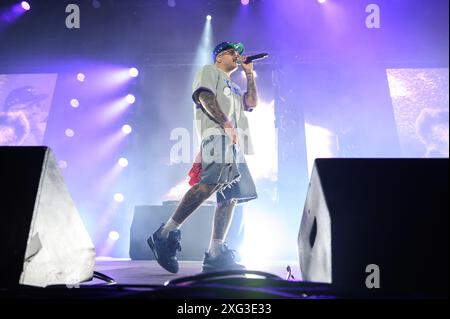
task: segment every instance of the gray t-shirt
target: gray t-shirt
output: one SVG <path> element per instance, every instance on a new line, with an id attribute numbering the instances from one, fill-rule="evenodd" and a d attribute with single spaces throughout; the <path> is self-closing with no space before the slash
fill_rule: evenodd
<path id="1" fill-rule="evenodd" d="M 203 90 L 211 91 L 215 96 L 222 111 L 238 130 L 240 141 L 240 146 L 245 154 L 253 154 L 253 149 L 249 129 L 248 120 L 244 111 L 252 111 L 252 108 L 247 108 L 244 99 L 244 94 L 237 84 L 233 83 L 226 73 L 214 65 L 205 65 L 197 74 L 193 83 L 193 93 L 192 97 L 195 104 L 195 113 L 197 129 L 202 139 L 208 136 L 213 132 L 213 134 L 225 134 L 223 129 L 209 116 L 203 108 L 198 98 L 199 93 Z"/>

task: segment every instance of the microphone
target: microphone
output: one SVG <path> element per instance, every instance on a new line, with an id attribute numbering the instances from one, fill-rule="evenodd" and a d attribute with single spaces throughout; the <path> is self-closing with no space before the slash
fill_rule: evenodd
<path id="1" fill-rule="evenodd" d="M 269 55 L 266 53 L 262 53 L 260 54 L 253 55 L 251 56 L 247 56 L 245 60 L 243 61 L 240 62 L 246 64 L 253 62 L 251 61 L 254 61 L 266 58 Z"/>

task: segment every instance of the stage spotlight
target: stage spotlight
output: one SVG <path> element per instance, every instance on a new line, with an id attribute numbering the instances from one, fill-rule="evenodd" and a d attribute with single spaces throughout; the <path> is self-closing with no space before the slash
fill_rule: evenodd
<path id="1" fill-rule="evenodd" d="M 27 1 L 22 1 L 21 3 L 21 7 L 25 10 L 27 11 L 30 10 L 31 6 L 30 5 Z"/>
<path id="2" fill-rule="evenodd" d="M 135 96 L 132 94 L 128 94 L 125 98 L 127 102 L 127 103 L 132 104 L 135 102 Z"/>
<path id="3" fill-rule="evenodd" d="M 134 67 L 133 67 L 129 69 L 129 75 L 132 77 L 137 77 L 139 73 L 138 69 Z"/>
<path id="4" fill-rule="evenodd" d="M 76 99 L 71 99 L 70 103 L 73 108 L 75 108 L 79 107 L 79 101 Z"/>
<path id="5" fill-rule="evenodd" d="M 132 127 L 130 125 L 126 124 L 122 126 L 122 129 L 123 133 L 128 134 L 130 134 L 132 131 Z"/>
<path id="6" fill-rule="evenodd" d="M 62 160 L 58 161 L 58 167 L 62 169 L 68 168 L 66 167 L 68 166 L 66 161 Z"/>
<path id="7" fill-rule="evenodd" d="M 208 21 L 212 20 L 212 16 L 211 15 L 207 15 L 206 18 Z"/>
<path id="8" fill-rule="evenodd" d="M 81 82 L 84 82 L 85 78 L 85 75 L 82 73 L 78 73 L 77 76 L 77 80 Z"/>
<path id="9" fill-rule="evenodd" d="M 319 3 L 322 4 L 326 2 L 326 0 L 318 0 Z"/>
<path id="10" fill-rule="evenodd" d="M 118 160 L 118 164 L 122 167 L 124 167 L 128 166 L 128 160 L 125 158 L 123 157 Z"/>
<path id="11" fill-rule="evenodd" d="M 124 195 L 121 193 L 115 193 L 114 195 L 114 199 L 116 202 L 120 202 L 119 203 L 124 201 Z"/>
<path id="12" fill-rule="evenodd" d="M 73 137 L 74 135 L 74 131 L 71 129 L 69 128 L 65 130 L 65 135 L 68 137 Z"/>
<path id="13" fill-rule="evenodd" d="M 241 0 L 241 4 L 244 5 L 248 5 L 249 4 L 249 0 Z"/>
<path id="14" fill-rule="evenodd" d="M 171 7 L 175 7 L 176 5 L 176 1 L 174 0 L 168 0 L 168 6 Z"/>
<path id="15" fill-rule="evenodd" d="M 116 241 L 120 238 L 120 236 L 118 232 L 116 231 L 110 231 L 108 236 L 111 240 Z"/>

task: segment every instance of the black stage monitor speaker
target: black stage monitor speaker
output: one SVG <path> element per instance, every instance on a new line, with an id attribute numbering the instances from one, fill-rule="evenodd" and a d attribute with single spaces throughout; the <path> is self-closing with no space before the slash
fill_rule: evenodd
<path id="1" fill-rule="evenodd" d="M 8 287 L 20 284 L 42 287 L 59 284 L 73 285 L 93 278 L 95 253 L 93 244 L 84 226 L 55 161 L 52 151 L 46 147 L 0 147 L 0 228 L 1 232 L 0 253 L 0 287 Z"/>
<path id="2" fill-rule="evenodd" d="M 337 289 L 358 292 L 425 297 L 448 297 L 448 244 L 449 240 L 448 215 L 449 186 L 448 159 L 317 159 L 313 168 L 298 237 L 299 262 L 304 281 L 331 283 Z"/>

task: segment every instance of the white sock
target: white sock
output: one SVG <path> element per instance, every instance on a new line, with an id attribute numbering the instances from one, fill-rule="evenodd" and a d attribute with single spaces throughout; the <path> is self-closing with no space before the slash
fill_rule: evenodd
<path id="1" fill-rule="evenodd" d="M 211 239 L 210 244 L 208 250 L 209 255 L 213 258 L 214 258 L 221 254 L 223 250 L 224 244 L 224 240 L 215 239 Z"/>
<path id="2" fill-rule="evenodd" d="M 162 230 L 161 235 L 162 237 L 167 239 L 170 231 L 172 231 L 180 228 L 181 226 L 181 224 L 176 223 L 171 217 L 164 226 Z"/>

